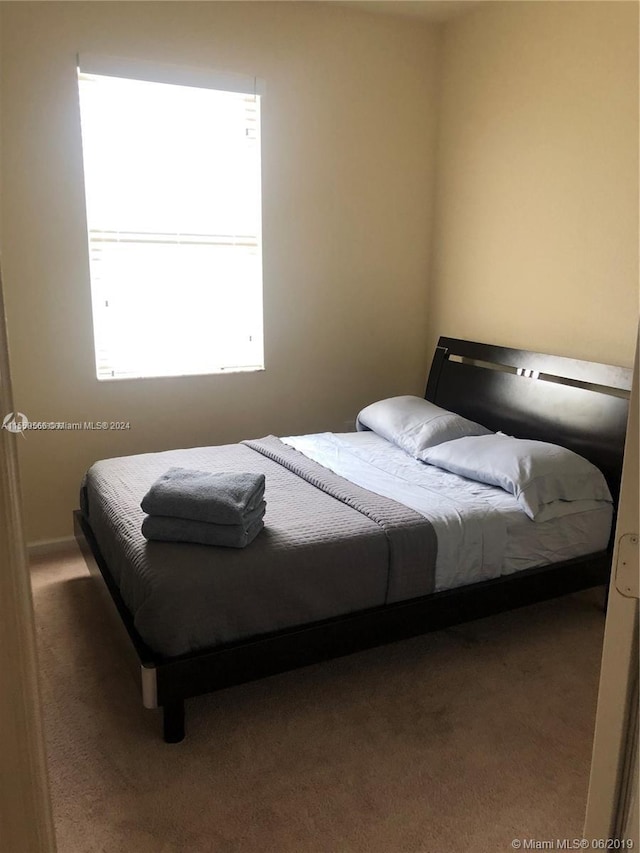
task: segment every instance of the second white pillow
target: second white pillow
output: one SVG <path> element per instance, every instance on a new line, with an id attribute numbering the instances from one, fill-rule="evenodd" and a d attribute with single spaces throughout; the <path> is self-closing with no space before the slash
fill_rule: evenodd
<path id="1" fill-rule="evenodd" d="M 419 458 L 422 451 L 445 442 L 468 436 L 488 435 L 492 432 L 483 426 L 439 407 L 417 396 L 406 395 L 381 400 L 366 407 L 359 413 L 356 423 L 357 430 L 369 429 L 393 443 L 415 458 Z"/>

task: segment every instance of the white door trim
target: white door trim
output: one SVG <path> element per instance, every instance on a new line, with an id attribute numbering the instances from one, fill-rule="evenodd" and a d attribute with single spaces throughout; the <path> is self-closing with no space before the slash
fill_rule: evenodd
<path id="1" fill-rule="evenodd" d="M 632 578 L 640 572 L 637 543 L 640 503 L 638 495 L 639 482 L 638 353 L 636 348 L 636 355 L 622 478 L 603 651 L 590 782 L 584 833 L 586 839 L 623 839 L 621 832 L 628 831 L 632 806 L 629 795 L 635 781 L 628 774 L 637 771 L 637 702 L 639 657 L 638 648 L 638 599 L 632 596 L 637 588 Z"/>
<path id="2" fill-rule="evenodd" d="M 0 791 L 0 825 L 2 832 L 2 849 L 8 851 L 28 851 L 32 853 L 55 853 L 56 848 L 51 809 L 40 700 L 33 608 L 22 524 L 19 476 L 15 443 L 18 436 L 0 428 L 0 682 L 0 751 L 3 777 L 11 783 L 3 785 Z M 0 414 L 0 418 L 13 409 L 2 285 L 0 277 Z"/>

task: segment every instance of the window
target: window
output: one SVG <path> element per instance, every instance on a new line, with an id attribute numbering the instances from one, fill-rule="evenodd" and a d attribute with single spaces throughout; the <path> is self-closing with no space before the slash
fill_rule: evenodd
<path id="1" fill-rule="evenodd" d="M 80 57 L 78 67 L 93 317 L 97 377 L 101 380 L 263 369 L 260 156 L 260 98 L 254 78 L 221 77 L 198 69 L 167 68 L 101 57 Z"/>

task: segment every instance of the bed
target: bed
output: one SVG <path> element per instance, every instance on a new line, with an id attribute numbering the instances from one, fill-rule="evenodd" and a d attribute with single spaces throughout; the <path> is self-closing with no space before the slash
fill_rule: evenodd
<path id="1" fill-rule="evenodd" d="M 424 399 L 492 432 L 552 443 L 576 452 L 603 473 L 614 502 L 586 502 L 580 511 L 537 524 L 525 515 L 513 494 L 441 467 L 442 461 L 416 459 L 364 423 L 358 433 L 263 438 L 229 446 L 180 450 L 100 461 L 90 468 L 81 492 L 81 508 L 74 513 L 76 537 L 122 636 L 123 654 L 134 664 L 145 708 L 163 708 L 164 740 L 178 743 L 184 736 L 184 701 L 189 697 L 406 637 L 608 582 L 612 517 L 619 490 L 631 378 L 629 369 L 442 337 L 436 347 Z M 267 482 L 265 529 L 247 549 L 237 549 L 145 541 L 141 534 L 141 498 L 156 478 L 173 465 L 208 470 L 241 470 L 264 474 Z"/>

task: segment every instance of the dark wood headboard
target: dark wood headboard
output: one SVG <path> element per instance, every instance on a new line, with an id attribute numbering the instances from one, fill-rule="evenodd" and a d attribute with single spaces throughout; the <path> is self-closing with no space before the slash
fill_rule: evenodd
<path id="1" fill-rule="evenodd" d="M 441 337 L 437 345 L 424 398 L 438 405 L 482 424 L 495 431 L 500 430 L 516 437 L 536 439 L 562 445 L 587 458 L 603 472 L 616 501 L 619 492 L 632 374 L 632 369 L 451 338 Z"/>

